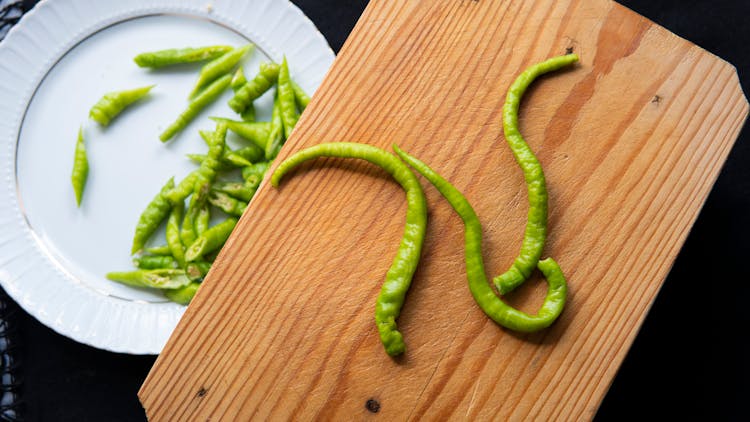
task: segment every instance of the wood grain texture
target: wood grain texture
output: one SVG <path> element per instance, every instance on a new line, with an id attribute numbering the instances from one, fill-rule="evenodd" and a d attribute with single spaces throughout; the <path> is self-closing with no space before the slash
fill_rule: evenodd
<path id="1" fill-rule="evenodd" d="M 568 277 L 571 295 L 561 319 L 544 332 L 521 336 L 498 327 L 479 310 L 468 291 L 463 259 L 463 226 L 448 204 L 425 183 L 431 217 L 423 257 L 399 321 L 408 352 L 395 361 L 384 354 L 373 320 L 375 298 L 400 240 L 406 207 L 402 190 L 381 171 L 364 162 L 324 159 L 302 166 L 276 190 L 263 184 L 138 394 L 151 420 L 214 420 L 283 419 L 358 420 L 370 417 L 384 420 L 505 419 L 577 420 L 592 418 L 692 225 L 746 117 L 749 108 L 731 65 L 609 0 L 472 1 L 468 0 L 372 0 L 279 158 L 319 142 L 356 141 L 388 148 L 394 142 L 427 162 L 463 191 L 476 209 L 485 229 L 484 253 L 490 277 L 507 269 L 520 247 L 527 206 L 523 176 L 503 138 L 500 115 L 507 87 L 526 66 L 572 49 L 581 56 L 581 66 L 540 79 L 521 103 L 521 131 L 545 168 L 550 194 L 550 235 L 544 256 L 554 256 Z M 538 276 L 508 297 L 515 305 L 532 312 L 541 302 L 545 285 Z M 364 403 L 377 399 L 379 413 L 369 413 Z"/>

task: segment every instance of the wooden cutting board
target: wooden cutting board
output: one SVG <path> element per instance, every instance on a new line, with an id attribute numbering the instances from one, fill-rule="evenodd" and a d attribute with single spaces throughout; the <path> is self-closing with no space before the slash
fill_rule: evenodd
<path id="1" fill-rule="evenodd" d="M 403 358 L 391 359 L 383 351 L 373 320 L 375 299 L 403 232 L 405 205 L 402 189 L 378 169 L 364 162 L 324 159 L 302 167 L 277 190 L 263 184 L 138 394 L 151 420 L 334 419 L 338 420 L 551 419 L 578 420 L 592 418 L 688 233 L 746 117 L 749 110 L 733 66 L 609 0 L 372 0 L 279 158 L 323 141 L 358 141 L 388 148 L 394 142 L 426 161 L 467 194 L 484 226 L 484 250 L 490 277 L 507 269 L 520 246 L 527 207 L 524 180 L 502 135 L 500 114 L 506 90 L 516 75 L 529 65 L 572 49 L 582 57 L 579 67 L 541 79 L 522 101 L 520 127 L 545 168 L 550 194 L 550 235 L 544 255 L 555 257 L 568 277 L 571 294 L 563 315 L 549 330 L 524 336 L 500 328 L 479 310 L 468 291 L 464 266 L 463 225 L 446 202 L 425 182 L 431 217 L 422 261 L 398 323 L 409 348 Z M 508 299 L 517 306 L 532 312 L 540 304 L 545 286 L 538 275 Z"/>

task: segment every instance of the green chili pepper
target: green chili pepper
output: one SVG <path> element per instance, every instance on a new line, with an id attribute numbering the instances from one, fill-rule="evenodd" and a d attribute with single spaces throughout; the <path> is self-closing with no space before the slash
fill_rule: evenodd
<path id="1" fill-rule="evenodd" d="M 221 76 L 230 76 L 230 85 L 234 75 L 229 74 L 231 71 L 248 52 L 254 49 L 254 44 L 249 44 L 242 47 L 237 48 L 210 61 L 201 68 L 198 79 L 192 91 L 189 95 L 189 98 L 192 98 L 206 86 Z"/>
<path id="2" fill-rule="evenodd" d="M 288 158 L 277 167 L 271 178 L 272 185 L 277 188 L 281 178 L 293 168 L 306 161 L 320 157 L 341 157 L 362 159 L 381 167 L 393 177 L 405 190 L 407 199 L 407 212 L 404 233 L 396 256 L 387 274 L 376 304 L 375 319 L 382 342 L 387 353 L 392 356 L 398 355 L 406 351 L 402 335 L 397 329 L 396 322 L 419 260 L 426 229 L 427 211 L 425 198 L 419 182 L 416 177 L 406 165 L 393 155 L 379 148 L 365 144 L 345 143 L 324 143 L 300 151 Z"/>
<path id="3" fill-rule="evenodd" d="M 264 150 L 253 144 L 248 145 L 248 146 L 231 151 L 231 153 L 238 155 L 246 160 L 252 164 L 260 161 L 264 159 Z"/>
<path id="4" fill-rule="evenodd" d="M 278 94 L 275 96 L 270 129 L 265 148 L 265 156 L 266 160 L 271 160 L 277 156 L 285 139 L 284 136 L 285 131 L 282 116 L 281 103 Z"/>
<path id="5" fill-rule="evenodd" d="M 216 122 L 222 122 L 226 124 L 229 130 L 235 133 L 241 137 L 252 142 L 255 145 L 264 150 L 265 150 L 268 141 L 269 131 L 271 128 L 271 124 L 267 122 L 244 122 L 236 121 L 224 118 L 212 117 L 210 119 Z"/>
<path id="6" fill-rule="evenodd" d="M 506 294 L 521 284 L 528 278 L 540 259 L 546 238 L 547 212 L 547 194 L 545 178 L 541 165 L 523 138 L 518 127 L 518 111 L 521 98 L 529 85 L 539 76 L 572 64 L 578 61 L 578 56 L 573 54 L 556 57 L 530 67 L 518 76 L 509 89 L 503 111 L 503 124 L 504 134 L 517 162 L 523 171 L 527 186 L 529 204 L 528 217 L 523 242 L 518 256 L 510 268 L 504 273 L 494 278 L 494 283 L 500 294 Z"/>
<path id="7" fill-rule="evenodd" d="M 220 161 L 220 165 L 216 168 L 217 171 L 222 172 L 231 170 L 239 167 L 243 167 L 242 165 L 238 166 L 222 158 Z M 186 154 L 186 157 L 195 163 L 200 164 L 206 159 L 207 155 L 205 154 Z"/>
<path id="8" fill-rule="evenodd" d="M 221 167 L 221 156 L 223 155 L 226 135 L 226 125 L 219 123 L 216 130 L 210 137 L 209 142 L 211 142 L 208 154 L 202 159 L 200 167 L 187 175 L 176 187 L 165 194 L 170 203 L 174 204 L 184 201 L 195 189 L 197 183 L 212 183 L 216 173 Z"/>
<path id="9" fill-rule="evenodd" d="M 153 247 L 145 248 L 146 252 L 153 255 L 166 255 L 171 254 L 171 251 L 168 245 L 160 245 L 162 246 L 157 246 Z"/>
<path id="10" fill-rule="evenodd" d="M 237 113 L 241 113 L 256 99 L 266 92 L 277 81 L 279 70 L 279 66 L 271 62 L 261 63 L 259 73 L 253 79 L 247 82 L 242 87 L 229 102 L 229 106 Z"/>
<path id="11" fill-rule="evenodd" d="M 177 261 L 170 255 L 149 255 L 147 256 L 143 256 L 139 258 L 134 258 L 134 265 L 140 269 L 172 269 L 177 267 Z"/>
<path id="12" fill-rule="evenodd" d="M 186 269 L 186 273 L 191 280 L 202 280 L 207 274 L 211 266 L 211 262 L 203 261 L 195 261 L 187 264 Z"/>
<path id="13" fill-rule="evenodd" d="M 221 248 L 229 237 L 237 222 L 237 218 L 231 218 L 210 228 L 198 237 L 188 248 L 186 252 L 186 258 L 188 262 L 192 262 L 213 251 Z"/>
<path id="14" fill-rule="evenodd" d="M 231 46 L 218 45 L 212 46 L 193 48 L 171 49 L 142 53 L 138 55 L 134 58 L 135 63 L 141 67 L 158 68 L 175 64 L 190 63 L 207 60 L 212 60 L 232 50 Z"/>
<path id="15" fill-rule="evenodd" d="M 256 111 L 253 103 L 250 103 L 244 111 L 240 113 L 240 115 L 241 119 L 245 122 L 254 122 L 256 119 Z"/>
<path id="16" fill-rule="evenodd" d="M 260 162 L 254 164 L 251 166 L 244 167 L 242 170 L 242 176 L 245 181 L 251 186 L 258 187 L 264 176 L 270 166 L 270 162 Z"/>
<path id="17" fill-rule="evenodd" d="M 222 159 L 225 162 L 229 163 L 234 166 L 239 168 L 240 167 L 249 166 L 253 163 L 242 156 L 238 154 L 233 151 L 226 151 Z"/>
<path id="18" fill-rule="evenodd" d="M 164 294 L 168 299 L 176 303 L 184 305 L 188 305 L 196 293 L 201 284 L 197 282 L 191 282 L 191 283 L 183 287 L 175 289 L 165 289 Z"/>
<path id="19" fill-rule="evenodd" d="M 140 216 L 136 226 L 131 253 L 134 254 L 142 249 L 146 242 L 156 230 L 163 220 L 168 216 L 171 209 L 171 205 L 165 195 L 174 188 L 174 178 L 170 178 L 157 195 L 152 200 L 145 209 Z"/>
<path id="20" fill-rule="evenodd" d="M 230 83 L 232 75 L 226 75 L 217 79 L 200 92 L 189 104 L 188 106 L 178 117 L 160 136 L 160 141 L 166 142 L 187 126 L 206 106 L 214 101 L 226 90 Z"/>
<path id="21" fill-rule="evenodd" d="M 129 90 L 125 90 L 106 93 L 90 110 L 89 116 L 102 126 L 108 126 L 111 120 L 124 110 L 128 106 L 147 95 L 155 85 L 151 85 Z"/>
<path id="22" fill-rule="evenodd" d="M 204 203 L 199 210 L 197 215 L 195 219 L 195 232 L 198 237 L 208 229 L 211 215 L 210 214 L 210 208 L 207 203 Z"/>
<path id="23" fill-rule="evenodd" d="M 283 122 L 284 130 L 284 137 L 288 139 L 299 117 L 297 113 L 294 90 L 292 85 L 287 61 L 285 56 L 279 69 L 277 94 L 280 110 L 280 116 Z"/>
<path id="24" fill-rule="evenodd" d="M 233 91 L 236 92 L 247 82 L 242 66 L 240 65 L 233 75 L 230 85 Z"/>
<path id="25" fill-rule="evenodd" d="M 190 245 L 197 238 L 196 229 L 196 221 L 200 210 L 206 202 L 210 186 L 209 182 L 203 182 L 196 185 L 188 207 L 185 213 L 180 233 L 180 237 L 184 245 Z"/>
<path id="26" fill-rule="evenodd" d="M 304 111 L 310 101 L 310 98 L 305 92 L 297 83 L 292 80 L 291 82 L 295 97 L 296 103 L 300 111 Z"/>
<path id="27" fill-rule="evenodd" d="M 181 200 L 173 207 L 167 222 L 166 231 L 166 238 L 171 254 L 175 259 L 180 268 L 184 268 L 186 263 L 185 258 L 185 247 L 180 236 L 180 224 L 183 220 L 184 208 L 184 204 Z"/>
<path id="28" fill-rule="evenodd" d="M 402 151 L 394 145 L 396 153 L 434 185 L 462 219 L 465 226 L 465 259 L 469 288 L 477 304 L 489 317 L 499 324 L 512 330 L 523 332 L 534 332 L 547 327 L 555 321 L 563 310 L 567 294 L 567 284 L 560 268 L 552 258 L 539 261 L 537 265 L 546 278 L 548 285 L 548 291 L 543 304 L 536 315 L 529 315 L 510 306 L 501 300 L 493 291 L 489 285 L 485 271 L 482 254 L 482 227 L 475 212 L 463 194 L 424 163 Z"/>
<path id="29" fill-rule="evenodd" d="M 77 141 L 75 149 L 73 167 L 71 176 L 71 180 L 75 195 L 76 200 L 76 204 L 80 207 L 81 202 L 89 171 L 89 166 L 86 151 L 85 142 L 83 137 L 82 128 L 79 128 Z"/>
<path id="30" fill-rule="evenodd" d="M 110 272 L 105 276 L 110 280 L 137 287 L 145 287 L 163 289 L 176 289 L 187 285 L 192 281 L 186 276 L 185 271 L 176 269 L 155 269 L 153 270 L 138 270 L 127 272 Z"/>
<path id="31" fill-rule="evenodd" d="M 247 203 L 232 197 L 225 193 L 221 192 L 212 191 L 209 196 L 209 202 L 216 207 L 228 214 L 239 217 L 243 214 L 247 206 Z"/>
<path id="32" fill-rule="evenodd" d="M 249 202 L 255 194 L 257 188 L 258 187 L 246 182 L 215 182 L 211 188 L 212 192 L 220 192 L 245 202 Z"/>

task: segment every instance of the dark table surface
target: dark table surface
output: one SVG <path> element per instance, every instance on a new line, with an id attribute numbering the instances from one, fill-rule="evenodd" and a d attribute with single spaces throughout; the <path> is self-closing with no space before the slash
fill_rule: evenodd
<path id="1" fill-rule="evenodd" d="M 745 339 L 750 313 L 746 309 L 750 285 L 744 263 L 750 253 L 748 242 L 750 235 L 750 132 L 744 130 L 733 149 L 701 213 L 597 414 L 597 420 L 641 419 L 645 416 L 720 420 L 747 419 L 745 405 L 750 392 L 750 347 Z M 155 358 L 111 353 L 79 344 L 50 330 L 22 311 L 17 311 L 15 321 L 19 328 L 13 352 L 22 365 L 16 371 L 24 381 L 19 391 L 24 403 L 23 412 L 27 420 L 84 421 L 128 421 L 145 419 L 136 394 Z M 743 86 L 750 84 L 750 0 L 622 0 L 623 4 L 735 65 Z M 337 53 L 367 3 L 362 0 L 294 0 L 318 27 Z M 23 9 L 29 9 L 36 1 L 24 0 Z"/>

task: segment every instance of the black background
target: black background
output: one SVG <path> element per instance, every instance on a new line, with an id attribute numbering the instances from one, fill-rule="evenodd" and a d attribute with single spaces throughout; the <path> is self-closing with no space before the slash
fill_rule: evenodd
<path id="1" fill-rule="evenodd" d="M 598 421 L 659 417 L 715 420 L 746 419 L 745 405 L 750 395 L 750 351 L 746 339 L 750 315 L 747 305 L 750 288 L 747 269 L 750 208 L 750 146 L 746 129 L 737 142 L 678 258 L 597 414 Z M 20 374 L 24 380 L 22 390 L 28 420 L 87 421 L 131 421 L 145 418 L 136 394 L 155 358 L 109 353 L 76 343 L 51 331 L 21 311 L 18 322 L 21 329 L 16 352 L 22 363 Z M 750 28 L 747 24 L 750 13 L 750 0 L 731 1 L 717 0 L 629 0 L 622 3 L 735 65 L 744 87 L 750 82 Z M 337 53 L 367 3 L 361 0 L 295 0 L 297 4 L 318 27 Z M 35 1 L 24 1 L 27 8 Z"/>

